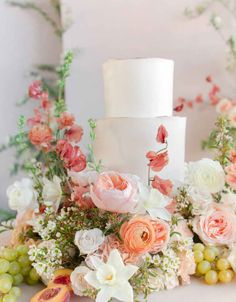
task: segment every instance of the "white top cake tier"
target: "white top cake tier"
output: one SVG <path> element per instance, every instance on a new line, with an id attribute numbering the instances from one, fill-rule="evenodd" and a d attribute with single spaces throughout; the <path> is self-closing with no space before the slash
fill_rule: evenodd
<path id="1" fill-rule="evenodd" d="M 173 82 L 174 62 L 171 60 L 156 58 L 141 58 L 139 59 L 134 59 L 120 60 L 112 59 L 104 63 L 103 68 L 104 81 L 105 109 L 106 117 L 147 117 L 170 116 L 172 115 L 173 100 Z"/>

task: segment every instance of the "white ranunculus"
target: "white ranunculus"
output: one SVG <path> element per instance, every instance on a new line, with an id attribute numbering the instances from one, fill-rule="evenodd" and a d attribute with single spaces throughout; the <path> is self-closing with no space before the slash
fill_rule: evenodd
<path id="1" fill-rule="evenodd" d="M 105 237 L 100 229 L 96 228 L 93 229 L 77 231 L 75 235 L 74 243 L 79 249 L 81 254 L 90 254 L 96 251 L 98 247 L 102 244 L 105 238 Z"/>
<path id="2" fill-rule="evenodd" d="M 52 181 L 51 181 L 46 178 L 43 179 L 43 183 L 44 183 L 42 195 L 44 202 L 50 202 L 55 204 L 58 209 L 61 199 L 62 195 L 61 183 L 61 179 L 57 176 L 55 174 Z"/>
<path id="3" fill-rule="evenodd" d="M 224 187 L 225 181 L 225 174 L 223 169 L 219 162 L 209 159 L 205 158 L 198 161 L 188 163 L 186 168 L 185 183 L 193 187 L 194 187 L 200 191 L 212 193 L 216 193 L 221 191 Z"/>
<path id="4" fill-rule="evenodd" d="M 21 181 L 17 181 L 12 184 L 12 185 L 8 187 L 7 191 L 7 195 L 10 209 L 20 212 L 22 212 L 28 209 L 32 208 L 32 209 L 36 208 L 37 204 L 37 193 L 34 188 L 32 180 L 27 178 L 23 178 Z"/>
<path id="5" fill-rule="evenodd" d="M 89 289 L 91 287 L 84 278 L 85 275 L 91 271 L 88 267 L 84 265 L 79 265 L 81 266 L 76 267 L 74 271 L 71 274 L 70 278 L 72 287 L 74 294 L 78 295 L 79 296 L 83 296 L 85 290 Z"/>

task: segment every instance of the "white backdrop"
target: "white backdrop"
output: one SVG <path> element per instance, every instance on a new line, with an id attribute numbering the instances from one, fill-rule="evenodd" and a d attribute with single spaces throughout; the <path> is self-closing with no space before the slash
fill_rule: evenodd
<path id="1" fill-rule="evenodd" d="M 210 73 L 214 76 L 217 82 L 222 84 L 227 95 L 231 95 L 236 92 L 234 77 L 225 71 L 225 46 L 214 31 L 209 25 L 208 16 L 204 15 L 197 19 L 189 21 L 183 16 L 183 11 L 186 6 L 195 6 L 200 0 L 81 0 L 61 0 L 63 4 L 63 9 L 66 15 L 65 19 L 67 23 L 69 10 L 74 23 L 64 36 L 63 45 L 64 49 L 77 48 L 78 52 L 76 59 L 72 67 L 72 73 L 67 86 L 67 100 L 70 108 L 76 115 L 80 123 L 87 129 L 87 118 L 92 117 L 102 117 L 104 113 L 103 100 L 102 63 L 109 58 L 160 57 L 169 58 L 175 60 L 175 81 L 174 97 L 182 96 L 191 97 L 205 90 L 204 77 Z M 10 134 L 16 130 L 16 120 L 23 111 L 15 106 L 16 102 L 24 93 L 29 81 L 25 76 L 31 64 L 44 62 L 53 63 L 58 62 L 61 46 L 55 37 L 52 30 L 37 14 L 8 7 L 1 0 L 0 5 L 0 35 L 1 47 L 0 66 L 1 70 L 0 79 L 0 137 L 2 142 L 8 134 Z M 202 138 L 206 137 L 212 127 L 215 117 L 213 108 L 194 111 L 188 110 L 182 114 L 188 116 L 187 147 L 187 159 L 196 159 L 203 155 L 200 149 L 200 142 Z M 8 176 L 11 152 L 0 154 L 0 203 L 6 206 L 5 195 L 5 188 L 12 180 Z M 37 0 L 43 7 L 47 6 L 48 0 Z M 27 116 L 31 111 L 30 107 L 24 107 L 24 112 Z"/>

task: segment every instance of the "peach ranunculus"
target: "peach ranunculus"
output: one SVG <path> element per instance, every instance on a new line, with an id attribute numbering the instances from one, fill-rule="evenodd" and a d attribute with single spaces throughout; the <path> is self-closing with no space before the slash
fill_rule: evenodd
<path id="1" fill-rule="evenodd" d="M 226 175 L 226 182 L 232 189 L 236 190 L 236 163 L 232 164 L 231 165 L 226 167 L 225 169 Z"/>
<path id="2" fill-rule="evenodd" d="M 50 145 L 50 143 L 52 139 L 52 130 L 47 125 L 41 124 L 37 124 L 33 126 L 29 132 L 29 139 L 32 144 L 38 147 L 40 147 L 48 149 Z"/>
<path id="3" fill-rule="evenodd" d="M 86 158 L 78 146 L 73 146 L 65 140 L 59 140 L 57 143 L 56 150 L 64 164 L 65 168 L 76 172 L 80 172 L 86 168 Z"/>
<path id="4" fill-rule="evenodd" d="M 193 230 L 200 238 L 204 243 L 211 245 L 228 245 L 236 242 L 236 216 L 228 211 L 217 209 L 211 209 L 204 215 L 195 217 L 193 221 Z"/>
<path id="5" fill-rule="evenodd" d="M 153 180 L 151 184 L 152 184 L 152 187 L 158 190 L 164 195 L 169 196 L 171 193 L 173 189 L 173 185 L 171 181 L 167 179 L 162 179 L 156 175 Z"/>
<path id="6" fill-rule="evenodd" d="M 98 177 L 94 184 L 91 187 L 90 193 L 93 201 L 96 206 L 101 209 L 112 212 L 120 213 L 124 213 L 133 212 L 139 201 L 138 186 L 137 182 L 134 177 L 126 174 L 120 174 L 116 172 L 102 172 Z"/>
<path id="7" fill-rule="evenodd" d="M 59 129 L 63 129 L 69 127 L 71 127 L 74 123 L 75 119 L 74 115 L 71 115 L 73 114 L 67 112 L 63 112 L 59 118 L 57 120 L 57 124 L 58 122 Z"/>
<path id="8" fill-rule="evenodd" d="M 232 109 L 233 105 L 232 106 L 232 101 L 229 100 L 224 98 L 223 100 L 222 98 L 216 106 L 216 111 L 221 114 L 224 115 L 228 114 L 231 109 Z"/>
<path id="9" fill-rule="evenodd" d="M 152 219 L 148 216 L 137 216 L 132 218 L 127 222 L 122 225 L 120 231 L 120 235 L 123 241 L 124 247 L 127 252 L 139 255 L 145 254 L 146 252 L 156 253 L 163 249 L 167 243 L 169 239 L 170 232 L 169 225 L 163 221 L 158 219 Z"/>
<path id="10" fill-rule="evenodd" d="M 168 133 L 166 129 L 162 124 L 158 129 L 157 135 L 156 139 L 158 143 L 162 143 L 162 144 L 166 143 L 166 140 L 168 136 Z"/>
<path id="11" fill-rule="evenodd" d="M 168 152 L 166 151 L 160 153 L 152 151 L 149 151 L 146 155 L 147 159 L 149 159 L 149 164 L 148 164 L 153 171 L 158 172 L 160 171 L 168 164 L 169 160 L 168 156 Z"/>
<path id="12" fill-rule="evenodd" d="M 83 133 L 83 128 L 77 125 L 72 125 L 72 127 L 67 130 L 66 129 L 65 135 L 66 139 L 70 141 L 71 142 L 73 142 L 78 143 L 81 139 L 83 135 L 84 131 Z"/>

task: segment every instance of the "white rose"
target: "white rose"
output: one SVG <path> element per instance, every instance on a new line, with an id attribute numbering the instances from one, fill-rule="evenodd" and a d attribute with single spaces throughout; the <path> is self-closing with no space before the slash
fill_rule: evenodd
<path id="1" fill-rule="evenodd" d="M 105 238 L 102 231 L 100 229 L 96 228 L 93 229 L 77 231 L 75 235 L 75 239 L 74 241 L 75 245 L 79 248 L 81 254 L 89 254 L 95 252 L 97 249 L 103 242 Z"/>
<path id="2" fill-rule="evenodd" d="M 61 179 L 57 176 L 56 175 L 52 178 L 54 179 L 51 181 L 46 178 L 43 179 L 44 186 L 43 187 L 42 196 L 45 202 L 52 202 L 57 205 L 56 206 L 58 209 L 62 195 L 61 183 Z"/>
<path id="3" fill-rule="evenodd" d="M 224 187 L 225 181 L 225 174 L 223 169 L 219 162 L 210 159 L 204 158 L 206 159 L 201 159 L 200 161 L 194 162 L 190 162 L 187 166 L 186 170 L 185 183 L 196 188 L 200 191 L 212 193 L 216 193 L 221 191 Z"/>
<path id="4" fill-rule="evenodd" d="M 85 290 L 90 289 L 91 287 L 86 281 L 84 278 L 85 275 L 91 271 L 89 268 L 84 265 L 80 265 L 79 267 L 75 268 L 75 269 L 71 274 L 70 278 L 72 287 L 74 294 L 78 295 L 79 296 L 83 296 Z"/>
<path id="5" fill-rule="evenodd" d="M 27 178 L 23 178 L 21 181 L 17 181 L 12 184 L 12 185 L 8 187 L 7 191 L 7 195 L 10 208 L 19 212 L 23 212 L 24 211 L 31 208 L 36 208 L 37 204 L 37 193 L 34 189 L 32 180 Z"/>

